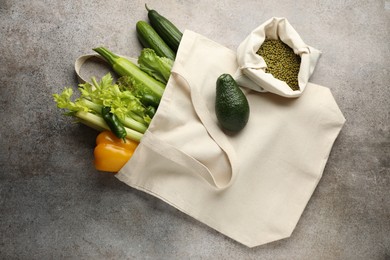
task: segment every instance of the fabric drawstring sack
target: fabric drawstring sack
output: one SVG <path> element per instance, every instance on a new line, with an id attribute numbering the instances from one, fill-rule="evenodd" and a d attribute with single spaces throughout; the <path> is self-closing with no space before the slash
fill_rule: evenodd
<path id="1" fill-rule="evenodd" d="M 170 77 L 157 112 L 131 159 L 115 176 L 128 185 L 158 198 L 203 223 L 236 241 L 249 247 L 257 246 L 290 236 L 321 177 L 333 144 L 343 125 L 345 120 L 328 88 L 309 83 L 301 97 L 296 99 L 287 99 L 271 93 L 260 93 L 247 88 L 242 88 L 249 102 L 250 108 L 250 115 L 248 123 L 243 130 L 234 135 L 228 135 L 219 128 L 214 111 L 216 80 L 223 73 L 234 74 L 238 68 L 236 52 L 190 30 L 185 30 Z M 80 59 L 76 66 L 80 67 L 86 59 Z"/>
<path id="2" fill-rule="evenodd" d="M 241 43 L 237 50 L 237 59 L 239 67 L 235 73 L 235 78 L 238 84 L 256 91 L 263 92 L 271 92 L 285 97 L 292 98 L 301 96 L 307 85 L 321 54 L 319 50 L 305 44 L 301 37 L 288 21 L 286 18 L 273 17 L 254 29 Z M 292 90 L 287 83 L 276 78 L 271 74 L 266 72 L 267 65 L 263 57 L 256 53 L 264 42 L 266 38 L 273 39 L 279 39 L 290 47 L 301 59 L 299 70 L 298 79 L 299 90 Z"/>

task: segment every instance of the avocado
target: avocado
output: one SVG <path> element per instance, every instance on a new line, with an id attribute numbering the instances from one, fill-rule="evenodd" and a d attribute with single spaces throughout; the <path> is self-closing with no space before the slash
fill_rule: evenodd
<path id="1" fill-rule="evenodd" d="M 237 83 L 231 75 L 226 73 L 219 76 L 216 83 L 216 96 L 215 109 L 217 118 L 220 125 L 223 129 L 233 132 L 237 132 L 243 129 L 247 123 L 249 118 L 250 111 L 248 101 L 246 97 L 242 91 L 239 87 Z"/>

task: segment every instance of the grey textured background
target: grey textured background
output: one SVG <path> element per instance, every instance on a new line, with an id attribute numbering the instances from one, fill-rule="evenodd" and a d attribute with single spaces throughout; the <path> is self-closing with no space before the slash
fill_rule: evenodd
<path id="1" fill-rule="evenodd" d="M 2 122 L 0 128 L 0 259 L 348 259 L 390 259 L 390 142 L 389 138 L 390 36 L 390 1 L 368 0 L 325 1 L 321 0 L 273 1 L 268 0 L 246 1 L 147 1 L 148 5 L 168 17 L 181 29 L 188 28 L 204 35 L 234 50 L 250 31 L 273 16 L 285 16 L 308 44 L 321 50 L 323 54 L 311 81 L 330 88 L 347 121 L 334 146 L 323 176 L 291 237 L 251 249 L 246 248 L 187 216 L 157 199 L 128 187 L 109 174 L 95 172 L 92 162 L 96 131 L 73 123 L 56 108 L 51 95 L 62 90 L 64 86 L 77 86 L 73 65 L 79 55 L 90 53 L 93 47 L 104 45 L 124 55 L 137 57 L 141 48 L 135 36 L 135 22 L 147 19 L 143 1 L 84 1 L 34 0 L 26 1 L 0 0 L 0 109 Z"/>

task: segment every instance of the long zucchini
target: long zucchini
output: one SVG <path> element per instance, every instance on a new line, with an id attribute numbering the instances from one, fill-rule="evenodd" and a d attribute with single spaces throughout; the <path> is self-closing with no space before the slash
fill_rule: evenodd
<path id="1" fill-rule="evenodd" d="M 150 90 L 150 93 L 160 100 L 165 88 L 165 85 L 147 74 L 147 73 L 143 71 L 136 65 L 129 60 L 114 53 L 104 47 L 100 47 L 92 49 L 103 57 L 111 66 L 116 73 L 121 76 L 131 76 L 135 81 L 140 83 L 148 89 Z"/>
<path id="2" fill-rule="evenodd" d="M 149 9 L 145 3 L 145 6 L 148 12 L 148 17 L 151 25 L 168 46 L 176 53 L 177 51 L 183 34 L 182 33 L 172 22 L 163 16 L 161 15 L 156 11 L 152 9 Z"/>
<path id="3" fill-rule="evenodd" d="M 173 51 L 164 41 L 153 28 L 151 25 L 144 21 L 138 21 L 136 25 L 136 29 L 138 38 L 142 45 L 146 48 L 150 48 L 154 50 L 158 56 L 165 57 L 170 58 L 168 59 L 174 60 L 176 55 Z"/>

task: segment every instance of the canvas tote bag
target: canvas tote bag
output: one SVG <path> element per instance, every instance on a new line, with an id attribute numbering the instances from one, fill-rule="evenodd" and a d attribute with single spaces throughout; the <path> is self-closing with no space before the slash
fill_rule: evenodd
<path id="1" fill-rule="evenodd" d="M 257 246 L 290 236 L 321 177 L 333 144 L 345 121 L 329 89 L 312 83 L 307 83 L 306 90 L 299 98 L 289 99 L 270 93 L 261 93 L 243 87 L 250 106 L 250 115 L 248 123 L 242 131 L 235 135 L 228 135 L 219 128 L 214 110 L 216 81 L 217 77 L 223 73 L 233 74 L 239 69 L 235 52 L 197 33 L 185 30 L 169 81 L 156 114 L 133 156 L 115 177 L 132 187 L 152 195 L 225 235 L 249 247 Z"/>
<path id="2" fill-rule="evenodd" d="M 237 50 L 237 59 L 239 67 L 235 73 L 235 78 L 239 85 L 261 92 L 271 92 L 285 97 L 294 98 L 301 96 L 306 87 L 322 52 L 306 44 L 286 18 L 282 17 L 273 17 L 254 29 L 240 44 Z M 256 53 L 266 38 L 273 39 L 279 39 L 289 46 L 295 53 L 301 57 L 300 67 L 298 77 L 299 90 L 292 90 L 287 83 L 276 78 L 271 74 L 266 72 L 267 65 L 264 59 Z"/>

